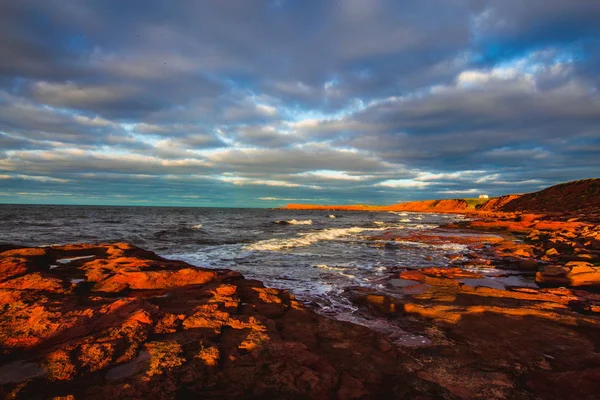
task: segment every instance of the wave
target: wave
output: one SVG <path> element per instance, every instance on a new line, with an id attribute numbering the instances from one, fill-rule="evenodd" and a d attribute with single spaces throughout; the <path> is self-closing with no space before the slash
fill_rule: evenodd
<path id="1" fill-rule="evenodd" d="M 327 216 L 329 217 L 327 218 L 334 219 L 336 218 L 336 216 L 332 214 Z"/>
<path id="2" fill-rule="evenodd" d="M 325 264 L 319 264 L 314 266 L 315 268 L 328 270 L 332 271 L 336 274 L 348 278 L 353 279 L 357 279 L 356 275 L 346 273 L 344 273 L 348 271 L 348 268 L 338 267 L 332 267 Z"/>
<path id="3" fill-rule="evenodd" d="M 329 266 L 325 264 L 318 264 L 313 266 L 314 268 L 330 270 L 339 271 L 345 271 L 346 269 L 347 268 L 339 267 L 335 267 Z"/>
<path id="4" fill-rule="evenodd" d="M 311 220 L 299 220 L 293 219 L 291 220 L 279 220 L 274 222 L 275 224 L 286 225 L 312 225 L 313 221 Z"/>
<path id="5" fill-rule="evenodd" d="M 203 224 L 199 224 L 192 226 L 192 229 L 201 229 L 203 226 Z"/>
<path id="6" fill-rule="evenodd" d="M 408 225 L 407 229 L 420 230 L 428 230 L 437 228 L 440 225 L 432 224 L 417 224 L 409 226 Z"/>
<path id="7" fill-rule="evenodd" d="M 323 241 L 334 240 L 341 237 L 349 236 L 366 231 L 381 230 L 377 228 L 352 227 L 350 228 L 337 228 L 325 229 L 320 231 L 303 233 L 299 234 L 299 237 L 282 239 L 273 239 L 263 240 L 244 247 L 245 250 L 260 251 L 277 251 L 299 247 L 306 247 L 318 242 Z"/>
<path id="8" fill-rule="evenodd" d="M 385 222 L 381 221 L 373 221 L 373 224 L 380 226 L 382 226 L 386 224 Z"/>
<path id="9" fill-rule="evenodd" d="M 408 218 L 403 218 L 405 219 L 400 219 L 400 222 L 409 222 L 412 220 Z"/>
<path id="10" fill-rule="evenodd" d="M 464 252 L 468 250 L 467 246 L 463 244 L 453 243 L 426 243 L 415 241 L 411 241 L 397 240 L 393 243 L 400 245 L 407 245 L 415 247 L 428 248 L 433 248 L 458 252 Z"/>

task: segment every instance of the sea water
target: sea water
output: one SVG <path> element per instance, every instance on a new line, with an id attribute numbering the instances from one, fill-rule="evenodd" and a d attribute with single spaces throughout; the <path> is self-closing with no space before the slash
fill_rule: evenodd
<path id="1" fill-rule="evenodd" d="M 246 277 L 261 280 L 265 285 L 289 290 L 319 311 L 340 318 L 352 311 L 353 307 L 343 294 L 349 287 L 383 288 L 381 283 L 392 267 L 408 267 L 413 268 L 448 265 L 450 256 L 467 252 L 466 246 L 450 242 L 435 245 L 410 241 L 383 242 L 374 238 L 390 231 L 399 236 L 434 230 L 442 224 L 464 218 L 463 216 L 425 213 L 362 212 L 258 209 L 85 206 L 0 205 L 0 242 L 26 246 L 41 246 L 66 243 L 126 241 L 168 258 L 182 260 L 198 266 L 213 268 L 228 268 L 239 271 Z"/>

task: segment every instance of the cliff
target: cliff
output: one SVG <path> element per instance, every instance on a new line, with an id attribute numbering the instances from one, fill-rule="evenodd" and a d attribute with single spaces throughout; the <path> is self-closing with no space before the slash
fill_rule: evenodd
<path id="1" fill-rule="evenodd" d="M 387 207 L 391 211 L 405 211 L 428 212 L 463 212 L 469 209 L 468 203 L 462 199 L 450 199 L 446 200 L 431 200 L 411 202 L 397 204 Z"/>
<path id="2" fill-rule="evenodd" d="M 596 178 L 569 182 L 553 186 L 537 192 L 525 194 L 508 202 L 500 207 L 500 211 L 515 212 L 513 211 L 530 212 L 561 212 L 592 211 L 597 212 L 600 208 L 600 179 Z"/>
<path id="3" fill-rule="evenodd" d="M 349 211 L 404 211 L 427 212 L 462 212 L 467 211 L 469 207 L 466 201 L 461 199 L 450 199 L 446 200 L 427 200 L 402 203 L 386 206 L 360 205 L 325 205 L 303 204 L 290 204 L 284 207 L 284 209 L 295 210 L 326 210 Z"/>
<path id="4" fill-rule="evenodd" d="M 522 195 L 514 194 L 509 194 L 511 195 L 506 195 L 490 199 L 479 207 L 476 209 L 479 211 L 499 211 L 508 203 L 520 197 Z"/>
<path id="5" fill-rule="evenodd" d="M 460 213 L 485 212 L 553 212 L 570 213 L 582 211 L 596 214 L 600 213 L 600 179 L 594 178 L 555 185 L 540 191 L 521 195 L 517 194 L 511 194 L 489 199 L 488 201 L 475 207 L 471 207 L 467 201 L 463 199 L 430 200 L 407 202 L 384 206 L 356 205 L 324 205 L 302 204 L 290 204 L 284 207 L 285 209 L 300 210 L 329 210 L 352 211 L 401 211 L 424 212 Z"/>

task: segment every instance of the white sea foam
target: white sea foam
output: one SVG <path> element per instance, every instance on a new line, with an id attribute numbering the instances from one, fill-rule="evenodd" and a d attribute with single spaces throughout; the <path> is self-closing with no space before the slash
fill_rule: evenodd
<path id="1" fill-rule="evenodd" d="M 458 252 L 465 252 L 468 248 L 466 245 L 454 243 L 443 243 L 439 244 L 418 242 L 416 241 L 410 241 L 396 240 L 395 243 L 398 244 L 411 245 L 409 246 L 424 248 L 434 248 L 453 251 Z"/>
<path id="2" fill-rule="evenodd" d="M 412 220 L 408 218 L 403 218 L 405 219 L 400 219 L 400 222 L 409 222 Z"/>
<path id="3" fill-rule="evenodd" d="M 366 231 L 378 230 L 380 229 L 375 228 L 351 227 L 353 228 L 336 228 L 326 229 L 314 232 L 300 233 L 298 237 L 282 239 L 273 239 L 263 240 L 244 247 L 244 250 L 259 251 L 277 251 L 299 247 L 304 247 L 309 246 L 320 241 L 334 240 L 341 237 L 349 236 Z"/>
<path id="4" fill-rule="evenodd" d="M 56 260 L 57 263 L 62 264 L 66 264 L 71 262 L 72 261 L 83 259 L 93 258 L 96 256 L 92 255 L 87 255 L 89 256 L 84 256 L 69 258 L 60 259 Z"/>
<path id="5" fill-rule="evenodd" d="M 201 229 L 203 226 L 203 224 L 199 224 L 192 226 L 192 229 Z"/>
<path id="6" fill-rule="evenodd" d="M 335 267 L 329 266 L 325 264 L 318 264 L 314 266 L 316 268 L 329 270 L 340 271 L 342 271 L 346 269 L 342 267 Z"/>
<path id="7" fill-rule="evenodd" d="M 327 218 L 334 219 L 336 218 L 336 216 L 332 214 L 327 216 L 329 217 Z"/>
<path id="8" fill-rule="evenodd" d="M 289 224 L 290 225 L 312 225 L 313 221 L 311 220 L 299 220 L 294 219 L 290 220 L 276 221 L 277 224 L 281 224 L 285 225 Z"/>
<path id="9" fill-rule="evenodd" d="M 434 229 L 440 226 L 433 224 L 415 224 L 417 225 L 413 225 L 406 228 L 408 229 L 421 230 L 425 230 Z"/>
<path id="10" fill-rule="evenodd" d="M 381 221 L 373 221 L 373 224 L 380 226 L 386 225 L 385 224 L 385 222 Z"/>
<path id="11" fill-rule="evenodd" d="M 347 271 L 349 269 L 342 267 L 335 267 L 329 266 L 325 264 L 321 264 L 313 266 L 320 269 L 322 269 L 329 270 L 334 272 L 335 274 L 346 277 L 347 278 L 353 279 L 357 279 L 356 275 L 346 273 L 343 271 Z"/>

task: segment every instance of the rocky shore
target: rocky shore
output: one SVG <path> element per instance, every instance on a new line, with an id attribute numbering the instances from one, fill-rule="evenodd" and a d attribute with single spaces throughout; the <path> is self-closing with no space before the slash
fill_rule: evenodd
<path id="1" fill-rule="evenodd" d="M 404 366 L 421 378 L 443 387 L 452 398 L 480 399 L 589 399 L 596 398 L 600 388 L 600 226 L 594 223 L 576 221 L 566 216 L 512 213 L 491 213 L 484 216 L 480 214 L 472 220 L 446 226 L 431 233 L 408 236 L 400 231 L 372 237 L 373 242 L 390 244 L 409 241 L 430 243 L 459 242 L 467 245 L 470 251 L 465 257 L 454 259 L 447 268 L 426 268 L 413 270 L 399 266 L 391 267 L 389 278 L 382 282 L 387 289 L 378 291 L 356 288 L 348 290 L 348 295 L 365 315 L 378 315 L 396 328 Z M 474 231 L 490 232 L 490 237 L 468 236 Z M 407 337 L 420 339 L 406 343 Z"/>
<path id="2" fill-rule="evenodd" d="M 420 393 L 442 395 L 443 389 L 417 379 L 414 373 L 404 370 L 399 352 L 389 341 L 365 327 L 328 319 L 308 310 L 287 292 L 263 287 L 260 282 L 245 279 L 237 272 L 197 268 L 182 262 L 165 260 L 152 253 L 124 243 L 12 249 L 4 245 L 0 257 L 0 397 L 23 399 L 63 398 L 68 399 L 167 399 L 200 396 L 204 398 L 360 398 L 411 397 Z"/>
<path id="3" fill-rule="evenodd" d="M 163 399 L 204 398 L 259 399 L 596 399 L 600 390 L 600 225 L 593 211 L 561 213 L 500 212 L 480 210 L 463 221 L 420 233 L 395 228 L 363 237 L 368 246 L 393 247 L 409 242 L 438 244 L 460 243 L 468 250 L 451 258 L 447 266 L 413 269 L 393 264 L 377 289 L 351 287 L 345 294 L 363 320 L 371 321 L 370 327 L 330 319 L 304 306 L 286 291 L 266 287 L 231 270 L 207 269 L 164 258 L 126 243 L 88 244 L 34 248 L 0 245 L 0 397 L 10 399 Z"/>

